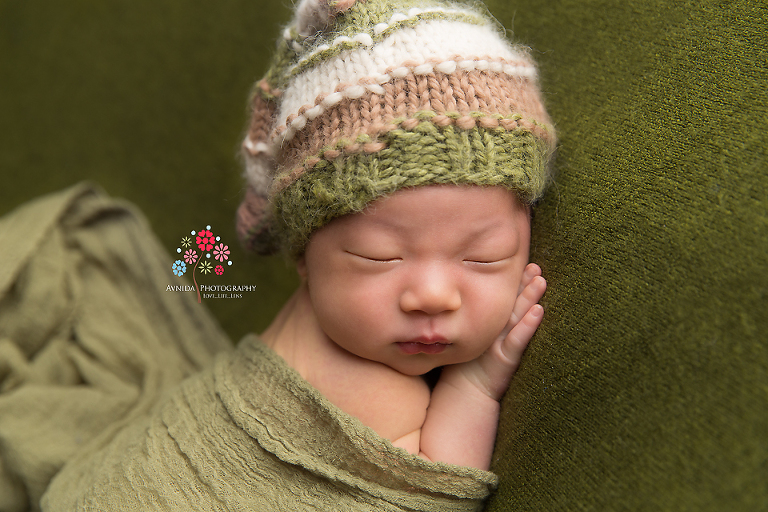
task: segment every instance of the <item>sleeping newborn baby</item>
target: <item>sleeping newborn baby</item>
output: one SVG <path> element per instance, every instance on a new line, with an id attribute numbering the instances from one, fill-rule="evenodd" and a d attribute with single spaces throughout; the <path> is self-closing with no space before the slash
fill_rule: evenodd
<path id="1" fill-rule="evenodd" d="M 538 302 L 547 286 L 537 265 L 529 263 L 530 207 L 544 193 L 555 136 L 536 85 L 536 69 L 524 51 L 505 42 L 502 29 L 482 10 L 436 0 L 303 0 L 279 40 L 271 68 L 253 90 L 251 123 L 243 145 L 248 189 L 238 213 L 238 228 L 245 246 L 259 253 L 281 252 L 296 263 L 302 284 L 261 337 L 247 336 L 233 352 L 219 355 L 213 367 L 187 380 L 144 418 L 131 421 L 58 475 L 45 498 L 48 510 L 476 510 L 498 483 L 489 469 L 499 415 L 499 403 L 544 312 Z"/>
<path id="2" fill-rule="evenodd" d="M 363 212 L 339 217 L 311 235 L 306 251 L 297 264 L 303 284 L 261 338 L 337 407 L 362 421 L 392 443 L 429 460 L 488 469 L 495 438 L 500 399 L 543 312 L 536 303 L 546 289 L 537 265 L 527 265 L 530 230 L 528 209 L 504 187 L 433 185 L 404 189 L 370 204 Z M 421 376 L 440 366 L 443 370 L 433 390 Z"/>

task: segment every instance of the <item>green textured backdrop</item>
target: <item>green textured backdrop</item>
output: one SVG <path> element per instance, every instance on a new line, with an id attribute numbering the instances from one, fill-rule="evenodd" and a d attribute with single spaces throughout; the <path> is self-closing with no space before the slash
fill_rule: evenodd
<path id="1" fill-rule="evenodd" d="M 490 510 L 768 511 L 768 187 L 767 8 L 765 2 L 735 1 L 518 0 L 496 11 L 503 21 L 514 20 L 515 35 L 535 49 L 548 106 L 560 133 L 557 183 L 537 210 L 533 231 L 533 259 L 541 264 L 549 283 L 545 320 L 506 399 L 495 467 L 503 482 Z"/>
<path id="2" fill-rule="evenodd" d="M 505 401 L 495 467 L 503 482 L 490 510 L 768 510 L 768 313 L 768 180 L 766 176 L 766 6 L 755 1 L 565 0 L 491 0 L 491 11 L 522 41 L 530 45 L 540 65 L 546 101 L 559 129 L 558 182 L 535 213 L 533 253 L 549 280 L 546 318 Z M 262 74 L 280 24 L 289 16 L 284 2 L 230 1 L 71 0 L 67 2 L 0 0 L 0 214 L 32 197 L 90 178 L 113 195 L 129 199 L 144 211 L 170 255 L 183 232 L 209 223 L 226 240 L 235 240 L 233 217 L 243 189 L 236 154 L 246 118 L 246 99 L 252 82 Z M 229 283 L 259 283 L 264 291 L 236 301 L 207 301 L 232 338 L 263 328 L 296 283 L 293 270 L 277 259 L 248 257 L 237 248 Z"/>
<path id="3" fill-rule="evenodd" d="M 265 293 L 249 293 L 242 299 L 206 301 L 233 339 L 265 326 L 295 285 L 294 271 L 278 259 L 250 257 L 239 248 L 234 231 L 234 213 L 242 194 L 243 183 L 237 153 L 247 119 L 246 108 L 250 86 L 264 71 L 278 30 L 289 14 L 289 7 L 281 2 L 247 1 L 210 2 L 197 0 L 175 1 L 72 0 L 68 2 L 12 0 L 0 1 L 0 215 L 27 199 L 87 179 L 99 183 L 111 195 L 128 199 L 142 209 L 171 256 L 183 234 L 210 224 L 218 236 L 232 245 L 234 264 L 224 277 L 229 285 L 258 283 Z"/>

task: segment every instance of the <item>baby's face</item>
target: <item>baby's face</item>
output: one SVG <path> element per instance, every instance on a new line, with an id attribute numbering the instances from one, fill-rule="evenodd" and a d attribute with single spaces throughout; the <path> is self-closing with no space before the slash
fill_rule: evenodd
<path id="1" fill-rule="evenodd" d="M 307 279 L 312 307 L 325 334 L 340 347 L 360 357 L 380 362 L 407 375 L 419 375 L 439 366 L 472 360 L 482 354 L 500 334 L 509 320 L 529 254 L 530 226 L 528 211 L 510 191 L 499 187 L 441 185 L 406 189 L 372 203 L 364 212 L 336 219 L 313 234 L 298 270 Z"/>

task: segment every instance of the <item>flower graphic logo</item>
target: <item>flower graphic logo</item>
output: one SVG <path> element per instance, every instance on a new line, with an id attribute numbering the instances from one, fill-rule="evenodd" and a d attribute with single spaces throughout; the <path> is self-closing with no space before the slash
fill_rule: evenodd
<path id="1" fill-rule="evenodd" d="M 227 246 L 222 243 L 214 249 L 213 253 L 216 260 L 223 262 L 227 260 L 229 256 L 230 252 Z M 223 273 L 223 266 L 222 271 Z"/>
<path id="2" fill-rule="evenodd" d="M 197 260 L 197 254 L 194 250 L 190 249 L 185 252 L 184 257 L 184 261 L 189 264 L 194 264 Z"/>
<path id="3" fill-rule="evenodd" d="M 178 276 L 181 277 L 186 271 L 186 266 L 184 262 L 180 260 L 176 260 L 173 264 L 172 269 L 173 273 Z"/>
<path id="4" fill-rule="evenodd" d="M 196 242 L 195 242 L 200 250 L 206 252 L 211 251 L 216 241 L 213 234 L 210 230 L 204 230 L 199 232 L 196 238 Z"/>
<path id="5" fill-rule="evenodd" d="M 215 266 L 209 261 L 212 252 L 214 260 L 222 263 L 226 262 L 227 266 L 231 266 L 233 263 L 230 257 L 231 253 L 228 245 L 221 241 L 220 237 L 215 235 L 209 224 L 204 229 L 197 231 L 190 231 L 190 236 L 183 236 L 180 240 L 180 244 L 176 251 L 182 259 L 176 259 L 172 265 L 172 271 L 175 276 L 181 277 L 186 274 L 189 265 L 190 271 L 198 296 L 198 302 L 201 302 L 200 287 L 196 278 L 197 273 L 205 275 L 215 274 L 215 276 L 223 276 L 226 266 L 219 264 Z"/>

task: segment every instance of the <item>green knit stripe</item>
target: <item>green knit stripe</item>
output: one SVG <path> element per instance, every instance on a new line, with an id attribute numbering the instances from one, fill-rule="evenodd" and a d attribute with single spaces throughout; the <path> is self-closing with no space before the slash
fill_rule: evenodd
<path id="1" fill-rule="evenodd" d="M 467 11 L 450 13 L 440 12 L 425 12 L 401 21 L 390 24 L 389 28 L 378 34 L 374 33 L 373 28 L 376 23 L 366 26 L 361 23 L 354 23 L 360 16 L 349 15 L 353 23 L 346 25 L 342 24 L 339 31 L 330 33 L 318 39 L 315 45 L 306 52 L 298 56 L 298 60 L 286 74 L 286 80 L 300 73 L 306 69 L 317 65 L 324 61 L 338 56 L 347 51 L 363 47 L 363 43 L 354 40 L 333 44 L 333 40 L 340 36 L 353 37 L 362 33 L 369 34 L 374 44 L 378 43 L 395 31 L 403 28 L 415 26 L 426 21 L 433 20 L 460 21 L 468 24 L 481 25 L 487 25 L 489 21 Z M 331 47 L 317 52 L 318 46 L 324 44 Z M 388 22 L 392 13 L 388 13 L 381 21 Z M 407 10 L 400 9 L 396 12 L 406 12 Z"/>
<path id="2" fill-rule="evenodd" d="M 520 114 L 505 115 L 476 112 L 463 113 L 455 112 L 444 112 L 439 114 L 433 111 L 417 111 L 412 116 L 393 119 L 390 125 L 395 127 L 391 132 L 398 130 L 408 132 L 422 123 L 432 123 L 439 130 L 446 127 L 446 120 L 457 129 L 464 131 L 471 129 L 460 125 L 466 118 L 471 118 L 477 127 L 484 128 L 491 131 L 498 130 L 515 133 L 526 131 L 531 133 L 542 141 L 542 146 L 547 148 L 547 155 L 554 152 L 555 142 L 554 127 L 532 118 L 525 118 Z M 299 163 L 288 164 L 277 172 L 272 184 L 272 193 L 280 193 L 281 189 L 287 187 L 308 169 L 315 167 L 323 160 L 332 161 L 342 156 L 357 153 L 361 151 L 374 152 L 382 151 L 377 148 L 369 150 L 370 145 L 377 146 L 381 144 L 391 147 L 387 142 L 390 135 L 386 132 L 378 135 L 363 133 L 353 138 L 345 137 L 335 140 L 313 152 L 307 153 Z"/>
<path id="3" fill-rule="evenodd" d="M 291 47 L 291 42 L 281 38 L 278 42 L 276 50 L 272 56 L 270 64 L 266 74 L 263 79 L 267 81 L 271 89 L 275 90 L 285 86 L 287 82 L 285 78 L 286 70 L 294 61 L 296 57 L 296 53 Z M 253 94 L 261 94 L 261 91 L 254 91 Z M 291 32 L 295 35 L 295 29 Z"/>
<path id="4" fill-rule="evenodd" d="M 503 186 L 518 193 L 522 200 L 530 203 L 541 197 L 548 180 L 547 160 L 549 152 L 547 144 L 527 130 L 507 131 L 503 129 L 476 128 L 465 130 L 450 126 L 441 128 L 430 122 L 422 122 L 410 131 L 398 129 L 386 134 L 386 148 L 374 154 L 358 153 L 331 161 L 323 160 L 297 178 L 293 184 L 276 194 L 273 200 L 273 210 L 280 213 L 274 217 L 279 223 L 277 229 L 283 251 L 294 257 L 302 252 L 310 234 L 335 218 L 350 213 L 362 211 L 366 205 L 377 198 L 391 194 L 402 188 L 438 184 L 462 184 L 484 186 Z"/>
<path id="5" fill-rule="evenodd" d="M 478 11 L 478 6 L 452 2 L 421 0 L 373 0 L 363 1 L 357 0 L 350 9 L 339 14 L 333 32 L 324 35 L 326 44 L 338 36 L 354 37 L 357 33 L 369 33 L 376 24 L 389 22 L 393 14 L 401 14 L 406 15 L 410 9 L 417 8 L 425 10 L 434 9 L 442 9 L 452 11 L 461 11 L 470 14 Z M 476 23 L 486 24 L 494 18 L 489 16 L 482 18 L 479 11 Z M 420 17 L 429 14 L 425 13 L 415 16 L 417 23 Z M 449 16 L 450 14 L 444 12 L 441 16 Z M 481 3 L 479 8 L 484 9 Z M 487 13 L 487 9 L 481 12 Z"/>

